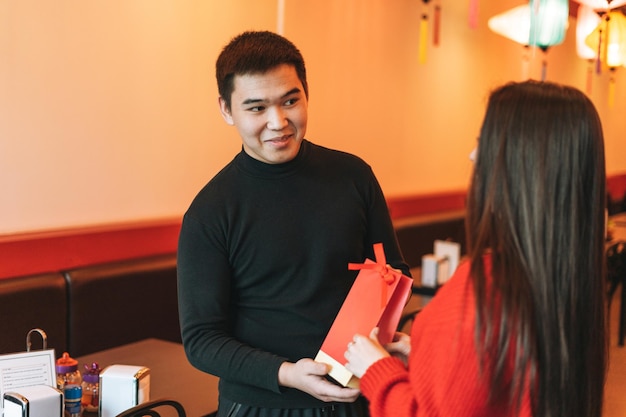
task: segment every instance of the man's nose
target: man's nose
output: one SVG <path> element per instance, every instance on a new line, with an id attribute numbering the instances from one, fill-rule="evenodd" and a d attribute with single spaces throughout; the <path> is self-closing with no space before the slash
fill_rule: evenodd
<path id="1" fill-rule="evenodd" d="M 285 112 L 280 108 L 273 108 L 268 111 L 268 115 L 267 126 L 270 130 L 280 130 L 287 126 L 288 122 Z"/>

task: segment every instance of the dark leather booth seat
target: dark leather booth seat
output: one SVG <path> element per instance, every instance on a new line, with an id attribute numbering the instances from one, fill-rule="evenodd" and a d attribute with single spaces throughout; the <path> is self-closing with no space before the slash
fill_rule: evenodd
<path id="1" fill-rule="evenodd" d="M 181 343 L 180 328 L 178 321 L 176 263 L 176 254 L 160 256 L 106 264 L 70 270 L 65 273 L 69 295 L 69 352 L 75 357 L 148 338 L 158 338 Z"/>
<path id="2" fill-rule="evenodd" d="M 48 334 L 48 348 L 54 348 L 58 358 L 65 350 L 73 357 L 83 356 L 102 350 L 150 338 L 157 338 L 180 343 L 181 339 L 178 319 L 176 253 L 89 266 L 56 273 L 27 277 L 0 279 L 0 354 L 22 351 L 26 348 L 26 335 L 31 328 L 41 328 Z M 401 219 L 393 221 L 401 249 L 407 262 L 412 268 L 420 267 L 422 256 L 433 252 L 434 239 L 448 239 L 461 243 L 461 255 L 465 254 L 464 210 Z M 39 348 L 40 341 L 35 340 L 33 348 Z"/>
<path id="3" fill-rule="evenodd" d="M 609 194 L 607 194 L 607 205 L 608 215 L 612 215 L 623 212 L 626 212 L 626 191 L 621 198 L 617 198 L 613 197 Z"/>
<path id="4" fill-rule="evenodd" d="M 434 252 L 434 240 L 450 240 L 461 244 L 461 255 L 466 254 L 465 229 L 465 210 L 453 211 L 438 214 L 424 215 L 414 217 L 410 217 L 394 221 L 394 227 L 396 231 L 398 242 L 404 256 L 405 260 L 411 268 L 421 267 L 422 256 Z"/>
<path id="5" fill-rule="evenodd" d="M 26 351 L 26 335 L 32 328 L 41 328 L 47 333 L 47 348 L 54 348 L 57 356 L 67 349 L 67 315 L 68 311 L 66 291 L 66 283 L 62 274 L 56 273 L 32 276 L 0 279 L 0 354 Z M 42 348 L 42 338 L 37 333 L 33 333 L 31 340 L 33 350 Z"/>

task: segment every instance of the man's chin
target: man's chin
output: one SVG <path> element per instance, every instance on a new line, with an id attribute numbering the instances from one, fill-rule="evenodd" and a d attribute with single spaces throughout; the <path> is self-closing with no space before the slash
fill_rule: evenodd
<path id="1" fill-rule="evenodd" d="M 272 146 L 266 147 L 265 158 L 266 162 L 273 164 L 279 164 L 291 161 L 293 159 L 297 156 L 300 148 L 301 143 L 291 140 L 284 143 L 272 144 Z"/>

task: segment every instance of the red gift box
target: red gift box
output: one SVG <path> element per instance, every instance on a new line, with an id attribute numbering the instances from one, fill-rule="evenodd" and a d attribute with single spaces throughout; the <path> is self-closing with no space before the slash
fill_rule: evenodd
<path id="1" fill-rule="evenodd" d="M 368 335 L 374 327 L 379 327 L 379 341 L 383 345 L 392 341 L 404 307 L 411 293 L 412 279 L 393 269 L 387 265 L 382 243 L 378 243 L 373 245 L 376 261 L 366 259 L 364 264 L 348 263 L 348 268 L 352 270 L 360 270 L 315 359 L 317 361 L 329 364 L 331 368 L 329 376 L 342 385 L 352 387 L 358 387 L 360 381 L 344 367 L 346 362 L 344 355 L 348 344 L 356 333 Z"/>

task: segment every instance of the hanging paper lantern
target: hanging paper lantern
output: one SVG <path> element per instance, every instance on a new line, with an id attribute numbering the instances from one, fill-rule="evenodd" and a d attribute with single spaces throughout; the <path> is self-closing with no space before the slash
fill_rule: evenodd
<path id="1" fill-rule="evenodd" d="M 598 52 L 598 57 L 607 67 L 611 68 L 626 65 L 626 16 L 618 11 L 612 11 L 607 13 L 604 19 L 586 39 L 587 45 Z"/>
<path id="2" fill-rule="evenodd" d="M 584 5 L 580 5 L 577 12 L 576 35 L 576 48 L 578 56 L 583 59 L 595 59 L 598 51 L 588 46 L 586 42 L 587 37 L 597 28 L 601 21 L 600 17 L 591 7 Z"/>
<path id="3" fill-rule="evenodd" d="M 563 42 L 568 25 L 569 7 L 567 0 L 531 0 L 530 4 L 521 5 L 493 17 L 488 22 L 488 27 L 495 32 L 525 46 L 537 46 L 546 52 L 549 46 L 557 45 Z M 542 61 L 541 79 L 546 80 L 547 64 L 545 57 Z"/>
<path id="4" fill-rule="evenodd" d="M 616 11 L 609 13 L 608 23 L 609 27 L 607 35 L 607 52 L 606 61 L 608 66 L 613 68 L 626 65 L 626 16 L 620 12 Z"/>
<path id="5" fill-rule="evenodd" d="M 496 33 L 523 45 L 529 45 L 530 23 L 530 5 L 524 4 L 513 8 L 500 14 L 491 17 L 488 21 L 488 27 Z"/>
<path id="6" fill-rule="evenodd" d="M 568 25 L 569 9 L 569 4 L 568 0 L 530 0 L 530 24 L 529 45 L 536 46 L 544 49 L 550 46 L 561 44 L 564 40 Z"/>
<path id="7" fill-rule="evenodd" d="M 594 10 L 604 10 L 616 8 L 626 4 L 626 0 L 574 0 L 578 3 L 585 5 L 590 8 Z"/>
<path id="8" fill-rule="evenodd" d="M 559 44 L 563 42 L 568 25 L 568 19 L 569 9 L 567 0 L 537 0 L 525 5 L 521 5 L 488 19 L 488 27 L 493 31 L 523 45 L 537 46 L 545 50 L 550 46 Z"/>

